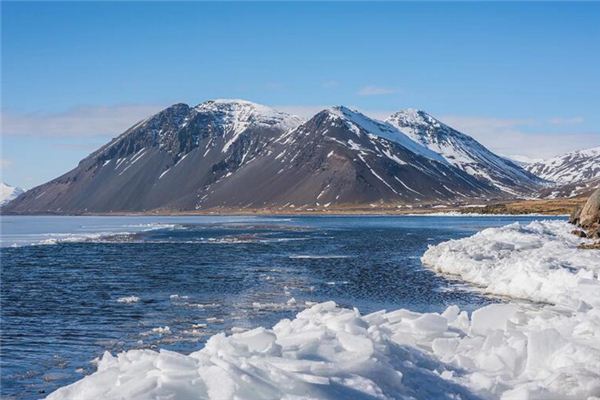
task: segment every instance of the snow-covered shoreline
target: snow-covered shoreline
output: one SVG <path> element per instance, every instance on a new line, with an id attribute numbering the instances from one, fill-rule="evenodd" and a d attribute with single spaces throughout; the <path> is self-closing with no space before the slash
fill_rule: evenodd
<path id="1" fill-rule="evenodd" d="M 570 233 L 574 227 L 563 221 L 535 221 L 526 225 L 515 223 L 497 228 L 489 228 L 467 238 L 445 242 L 429 248 L 422 257 L 423 263 L 438 272 L 457 276 L 463 281 L 483 287 L 485 291 L 492 294 L 560 305 L 575 310 L 583 306 L 582 301 L 596 308 L 600 308 L 600 282 L 597 277 L 600 272 L 600 256 L 595 251 L 582 251 L 576 247 L 584 241 Z"/>
<path id="2" fill-rule="evenodd" d="M 432 246 L 423 256 L 424 263 L 438 272 L 455 274 L 491 293 L 548 302 L 552 305 L 516 302 L 488 305 L 469 314 L 452 305 L 442 313 L 418 313 L 407 310 L 383 311 L 361 316 L 360 311 L 341 308 L 332 302 L 317 304 L 301 312 L 292 320 L 283 319 L 271 329 L 261 328 L 228 336 L 222 333 L 212 337 L 203 349 L 188 355 L 167 351 L 133 350 L 114 356 L 106 353 L 99 362 L 97 372 L 51 394 L 48 399 L 130 399 L 163 398 L 186 399 L 340 399 L 405 398 L 428 399 L 589 399 L 600 396 L 600 252 L 575 249 L 581 240 L 569 234 L 569 225 L 559 221 L 542 221 L 524 225 L 516 224 L 485 230 L 473 236 Z"/>

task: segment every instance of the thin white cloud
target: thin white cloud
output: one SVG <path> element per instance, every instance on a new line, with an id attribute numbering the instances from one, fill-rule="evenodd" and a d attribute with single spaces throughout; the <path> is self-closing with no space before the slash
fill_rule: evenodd
<path id="1" fill-rule="evenodd" d="M 11 166 L 13 161 L 5 158 L 1 158 L 0 161 L 0 169 L 5 169 Z"/>
<path id="2" fill-rule="evenodd" d="M 565 131 L 560 133 L 544 131 L 543 124 L 533 119 L 509 119 L 478 117 L 459 116 L 440 116 L 440 120 L 458 130 L 471 136 L 496 153 L 509 156 L 516 155 L 520 158 L 537 159 L 548 158 L 571 151 L 600 145 L 600 132 L 579 132 Z"/>
<path id="3" fill-rule="evenodd" d="M 306 120 L 310 119 L 312 117 L 319 112 L 331 106 L 327 105 L 277 105 L 273 107 L 274 109 L 294 115 L 298 116 Z"/>
<path id="4" fill-rule="evenodd" d="M 306 120 L 311 118 L 319 112 L 330 107 L 334 106 L 334 104 L 329 105 L 277 105 L 273 106 L 274 109 L 298 116 Z M 365 110 L 352 105 L 345 105 L 351 109 L 355 109 L 372 118 L 383 121 L 393 113 L 393 110 L 381 110 L 383 109 Z"/>
<path id="5" fill-rule="evenodd" d="M 165 107 L 160 105 L 118 105 L 116 106 L 93 106 L 73 108 L 63 112 L 51 113 L 16 113 L 4 110 L 2 112 L 2 135 L 69 137 L 76 136 L 116 136 L 137 122 L 155 113 Z"/>
<path id="6" fill-rule="evenodd" d="M 571 125 L 580 124 L 584 122 L 584 118 L 579 116 L 575 116 L 577 117 L 572 117 L 566 118 L 558 117 L 549 119 L 548 122 L 553 125 Z"/>
<path id="7" fill-rule="evenodd" d="M 363 87 L 358 90 L 357 94 L 361 96 L 367 96 L 386 95 L 396 93 L 396 90 L 389 88 L 377 86 L 368 85 Z"/>
<path id="8" fill-rule="evenodd" d="M 498 118 L 471 116 L 445 115 L 438 119 L 463 132 L 472 136 L 494 152 L 505 155 L 515 155 L 532 159 L 546 158 L 570 151 L 600 145 L 600 132 L 574 132 L 567 129 L 569 124 L 583 123 L 583 117 L 551 118 L 546 120 Z M 2 114 L 2 135 L 15 135 L 41 137 L 83 137 L 104 136 L 115 137 L 137 122 L 159 111 L 165 105 L 117 105 L 114 106 L 80 107 L 57 113 L 16 113 L 4 110 Z M 277 105 L 273 108 L 308 119 L 331 105 Z M 368 110 L 358 109 L 372 118 L 385 120 L 394 110 L 375 109 Z M 95 148 L 91 143 L 62 143 L 57 145 L 88 150 Z M 10 160 L 1 160 L 0 165 L 4 169 L 10 165 Z M 544 132 L 544 126 L 553 127 L 552 132 Z M 564 125 L 562 133 L 556 132 L 557 127 Z M 378 92 L 371 87 L 371 93 Z"/>

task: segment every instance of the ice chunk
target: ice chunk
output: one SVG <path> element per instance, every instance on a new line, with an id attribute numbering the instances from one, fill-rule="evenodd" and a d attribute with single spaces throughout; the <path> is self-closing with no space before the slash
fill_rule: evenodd
<path id="1" fill-rule="evenodd" d="M 136 296 L 124 296 L 126 297 L 121 297 L 117 299 L 117 302 L 120 303 L 127 303 L 125 304 L 135 303 L 139 302 L 140 298 Z"/>
<path id="2" fill-rule="evenodd" d="M 518 306 L 511 304 L 492 304 L 476 310 L 472 313 L 471 324 L 471 332 L 478 334 L 484 334 L 488 331 L 496 329 L 505 330 L 508 322 L 516 313 L 518 309 Z"/>

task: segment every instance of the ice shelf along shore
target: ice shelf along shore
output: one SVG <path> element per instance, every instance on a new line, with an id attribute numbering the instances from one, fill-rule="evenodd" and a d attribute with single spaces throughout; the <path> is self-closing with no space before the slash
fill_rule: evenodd
<path id="1" fill-rule="evenodd" d="M 231 335 L 217 334 L 211 338 L 203 349 L 188 355 L 167 351 L 133 350 L 113 356 L 107 353 L 99 360 L 97 372 L 51 394 L 50 399 L 343 399 L 546 399 L 598 399 L 600 395 L 600 252 L 576 249 L 582 240 L 569 234 L 570 227 L 564 222 L 544 221 L 487 229 L 473 236 L 430 247 L 423 257 L 424 264 L 442 273 L 451 273 L 489 293 L 514 297 L 513 301 L 485 306 L 469 314 L 452 305 L 441 313 L 418 313 L 407 310 L 382 311 L 362 316 L 358 310 L 342 309 L 332 302 L 317 304 L 301 312 L 292 320 L 282 320 L 271 329 L 261 328 Z"/>

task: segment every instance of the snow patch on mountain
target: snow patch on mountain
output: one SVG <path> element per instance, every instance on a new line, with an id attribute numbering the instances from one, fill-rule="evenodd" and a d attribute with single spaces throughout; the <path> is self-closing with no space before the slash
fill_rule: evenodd
<path id="1" fill-rule="evenodd" d="M 491 183 L 507 193 L 514 194 L 530 192 L 541 185 L 543 181 L 509 160 L 493 153 L 471 137 L 460 132 L 444 124 L 422 110 L 408 109 L 393 114 L 386 121 L 415 141 L 440 155 L 451 164 L 477 178 Z"/>
<path id="2" fill-rule="evenodd" d="M 304 121 L 299 117 L 275 110 L 269 107 L 259 104 L 244 100 L 236 99 L 217 99 L 204 102 L 195 107 L 194 111 L 198 113 L 212 113 L 218 115 L 221 123 L 224 129 L 227 133 L 227 139 L 221 151 L 226 153 L 231 146 L 240 136 L 245 131 L 251 126 L 274 127 L 282 129 L 286 131 L 295 128 Z"/>
<path id="3" fill-rule="evenodd" d="M 326 110 L 330 113 L 342 119 L 359 132 L 361 129 L 372 135 L 386 139 L 399 144 L 412 152 L 422 156 L 442 163 L 447 164 L 446 160 L 442 156 L 413 140 L 390 124 L 373 119 L 368 117 L 356 110 L 351 109 L 344 106 L 336 106 Z"/>
<path id="4" fill-rule="evenodd" d="M 24 192 L 24 190 L 18 187 L 11 186 L 3 182 L 0 182 L 0 205 L 6 204 L 16 198 Z"/>

